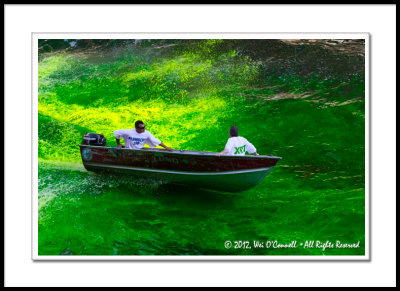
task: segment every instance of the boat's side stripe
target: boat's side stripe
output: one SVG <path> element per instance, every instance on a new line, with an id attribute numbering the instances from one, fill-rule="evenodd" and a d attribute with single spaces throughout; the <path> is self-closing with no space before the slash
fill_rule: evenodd
<path id="1" fill-rule="evenodd" d="M 224 175 L 235 174 L 250 173 L 255 172 L 268 171 L 272 169 L 272 167 L 259 168 L 255 169 L 245 170 L 230 171 L 216 172 L 208 173 L 210 172 L 189 172 L 177 171 L 154 169 L 150 169 L 135 167 L 124 166 L 108 165 L 104 164 L 92 163 L 88 162 L 90 163 L 85 163 L 85 165 L 97 167 L 111 168 L 120 169 L 132 170 L 141 171 L 151 172 L 166 173 L 172 174 L 193 175 Z"/>

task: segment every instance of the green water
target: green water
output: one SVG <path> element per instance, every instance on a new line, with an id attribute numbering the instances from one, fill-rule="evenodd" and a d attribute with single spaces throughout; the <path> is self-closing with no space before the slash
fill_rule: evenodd
<path id="1" fill-rule="evenodd" d="M 311 66 L 312 72 L 304 76 L 285 63 L 286 73 L 274 73 L 267 69 L 269 63 L 244 54 L 220 40 L 207 40 L 186 46 L 179 42 L 165 48 L 121 46 L 101 49 L 61 50 L 41 55 L 39 60 L 38 141 L 39 255 L 347 255 L 365 255 L 365 98 L 363 74 L 350 74 L 342 67 L 325 75 Z M 225 147 L 230 126 L 237 125 L 240 134 L 254 144 L 260 154 L 272 154 L 283 158 L 267 177 L 257 186 L 247 191 L 235 194 L 181 187 L 115 175 L 102 175 L 86 171 L 82 165 L 78 146 L 86 132 L 102 133 L 111 147 L 116 145 L 112 132 L 117 129 L 132 128 L 138 118 L 146 123 L 146 128 L 165 144 L 176 149 L 219 152 Z M 351 244 L 360 242 L 357 248 L 305 248 L 298 245 L 307 241 L 334 242 L 338 241 Z M 297 240 L 297 248 L 254 248 L 254 242 L 274 241 L 285 245 Z M 235 241 L 245 242 L 243 247 L 235 248 Z M 225 241 L 232 241 L 232 247 L 226 248 Z"/>

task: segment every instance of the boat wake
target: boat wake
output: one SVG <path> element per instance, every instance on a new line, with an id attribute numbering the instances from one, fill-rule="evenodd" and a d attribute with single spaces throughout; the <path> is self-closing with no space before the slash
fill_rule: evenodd
<path id="1" fill-rule="evenodd" d="M 39 170 L 38 189 L 38 193 L 40 198 L 60 196 L 60 195 L 75 198 L 83 195 L 88 196 L 100 195 L 109 190 L 117 188 L 122 188 L 133 189 L 144 188 L 152 191 L 164 184 L 162 181 L 152 180 L 149 184 L 149 179 L 139 178 L 134 179 L 112 173 L 103 174 L 101 173 L 95 173 L 86 171 L 82 164 L 77 164 L 61 162 L 47 161 L 39 161 L 38 170 Z"/>

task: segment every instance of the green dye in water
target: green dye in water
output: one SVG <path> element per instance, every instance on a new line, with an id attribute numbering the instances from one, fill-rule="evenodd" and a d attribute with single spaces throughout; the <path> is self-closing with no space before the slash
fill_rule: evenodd
<path id="1" fill-rule="evenodd" d="M 277 75 L 266 78 L 260 71 L 260 63 L 231 50 L 217 54 L 208 53 L 206 59 L 202 53 L 213 51 L 221 42 L 205 42 L 202 50 L 182 50 L 159 59 L 149 54 L 136 54 L 123 49 L 108 55 L 97 53 L 55 53 L 46 55 L 39 61 L 38 146 L 39 208 L 38 255 L 342 255 L 365 255 L 365 113 L 364 80 L 355 78 L 345 81 L 338 79 L 324 80 L 315 75 L 308 79 L 293 75 L 284 79 Z M 108 145 L 117 146 L 112 133 L 115 129 L 132 128 L 137 119 L 144 120 L 147 129 L 168 146 L 177 149 L 220 152 L 225 146 L 230 125 L 238 126 L 240 135 L 245 137 L 255 145 L 260 154 L 272 154 L 284 158 L 267 178 L 254 188 L 238 194 L 223 193 L 170 185 L 113 175 L 104 175 L 87 172 L 80 162 L 79 145 L 85 132 L 95 132 L 105 135 Z M 314 240 L 324 241 L 360 242 L 360 247 L 343 249 L 289 248 L 225 248 L 225 241 L 249 241 L 252 247 L 254 241 L 277 241 L 285 243 Z"/>

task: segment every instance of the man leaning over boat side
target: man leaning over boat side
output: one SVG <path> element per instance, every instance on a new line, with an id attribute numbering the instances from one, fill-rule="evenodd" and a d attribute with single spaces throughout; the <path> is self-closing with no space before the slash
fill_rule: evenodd
<path id="1" fill-rule="evenodd" d="M 114 135 L 116 139 L 117 144 L 117 148 L 122 148 L 122 145 L 120 143 L 121 136 L 125 142 L 125 148 L 132 149 L 139 149 L 143 148 L 145 144 L 149 145 L 151 148 L 159 146 L 159 145 L 169 151 L 173 151 L 173 149 L 165 145 L 152 134 L 148 131 L 146 131 L 144 123 L 140 120 L 135 122 L 135 129 L 122 129 L 114 131 Z"/>
<path id="2" fill-rule="evenodd" d="M 257 156 L 259 155 L 256 151 L 256 149 L 253 144 L 250 143 L 246 138 L 239 136 L 238 135 L 238 128 L 235 126 L 231 126 L 229 130 L 229 133 L 230 137 L 228 140 L 224 150 L 216 155 L 245 155 L 246 152 L 251 153 L 249 154 L 255 153 L 253 154 Z"/>

